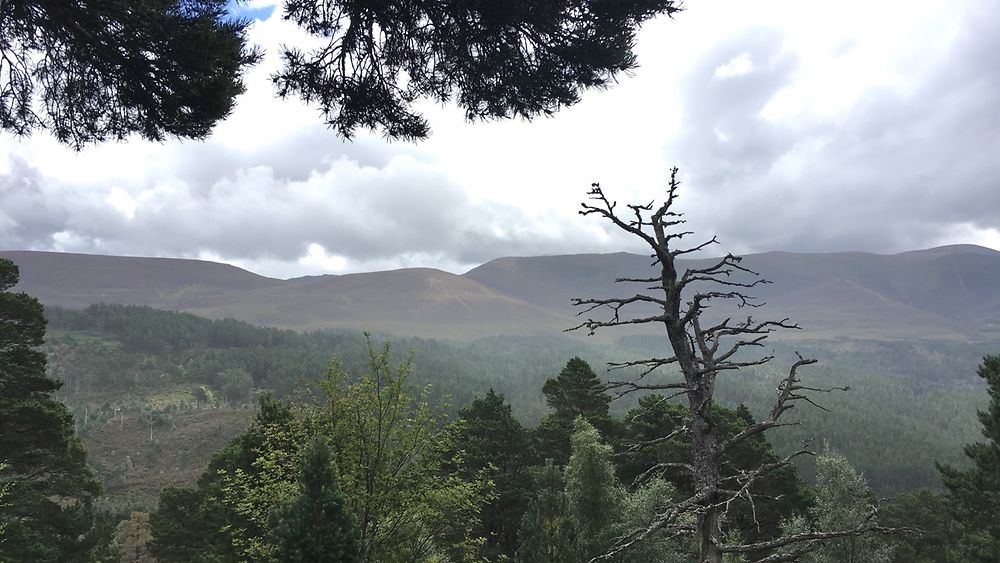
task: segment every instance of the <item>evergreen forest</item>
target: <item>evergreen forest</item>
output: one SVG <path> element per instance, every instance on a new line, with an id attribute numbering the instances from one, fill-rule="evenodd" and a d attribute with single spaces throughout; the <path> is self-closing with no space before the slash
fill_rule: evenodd
<path id="1" fill-rule="evenodd" d="M 64 435 L 86 460 L 83 505 L 69 517 L 86 532 L 64 546 L 41 541 L 44 531 L 21 532 L 24 521 L 4 511 L 4 546 L 39 544 L 64 552 L 24 551 L 21 560 L 234 561 L 584 561 L 605 554 L 619 536 L 651 519 L 664 504 L 692 490 L 691 478 L 680 466 L 693 454 L 682 438 L 656 441 L 687 423 L 680 401 L 650 391 L 614 399 L 604 384 L 607 364 L 650 351 L 656 339 L 638 336 L 596 345 L 580 339 L 496 337 L 464 342 L 333 332 L 301 333 L 136 306 L 96 305 L 80 310 L 46 308 L 46 339 L 34 341 L 52 399 L 58 399 Z M 754 502 L 734 507 L 727 517 L 743 541 L 765 542 L 791 530 L 838 526 L 878 502 L 880 522 L 922 533 L 875 534 L 841 540 L 803 556 L 809 561 L 965 561 L 962 538 L 971 533 L 983 562 L 992 558 L 990 506 L 964 506 L 984 499 L 963 497 L 963 487 L 981 487 L 976 462 L 991 451 L 989 443 L 960 448 L 979 441 L 994 409 L 996 366 L 985 344 L 843 341 L 776 344 L 778 362 L 804 352 L 824 357 L 810 377 L 849 390 L 822 396 L 820 406 L 795 413 L 797 423 L 741 445 L 732 473 L 779 460 L 804 439 L 815 439 L 817 453 L 754 483 Z M 752 424 L 780 375 L 764 366 L 727 381 L 715 410 L 723 435 L 733 435 Z M 609 561 L 688 561 L 695 551 L 687 538 L 655 533 Z M 5 462 L 5 499 L 18 499 L 18 475 L 13 460 Z M 976 358 L 988 356 L 977 377 Z"/>

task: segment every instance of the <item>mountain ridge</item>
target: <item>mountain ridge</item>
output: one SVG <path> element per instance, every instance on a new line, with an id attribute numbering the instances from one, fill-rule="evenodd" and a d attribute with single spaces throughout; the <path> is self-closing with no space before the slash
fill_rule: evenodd
<path id="1" fill-rule="evenodd" d="M 232 317 L 258 324 L 305 330 L 336 329 L 367 330 L 392 334 L 465 339 L 504 334 L 553 334 L 580 323 L 570 300 L 575 297 L 608 297 L 635 290 L 612 282 L 617 277 L 640 277 L 651 274 L 650 257 L 626 252 L 497 258 L 459 275 L 427 267 L 347 274 L 306 276 L 282 280 L 264 276 L 227 264 L 202 260 L 115 256 L 35 251 L 0 251 L 0 256 L 10 258 L 20 265 L 23 279 L 17 288 L 36 296 L 47 305 L 76 308 L 95 303 L 117 303 L 185 311 L 213 318 Z M 1000 340 L 1000 252 L 975 245 L 954 245 L 890 254 L 860 252 L 808 253 L 776 251 L 744 256 L 744 264 L 773 282 L 754 292 L 768 305 L 762 314 L 770 318 L 793 318 L 804 328 L 784 337 L 825 339 L 848 337 L 896 339 Z M 712 258 L 683 261 L 681 267 L 709 263 Z M 619 337 L 631 330 L 607 330 L 606 336 Z M 718 314 L 747 314 L 718 307 Z"/>

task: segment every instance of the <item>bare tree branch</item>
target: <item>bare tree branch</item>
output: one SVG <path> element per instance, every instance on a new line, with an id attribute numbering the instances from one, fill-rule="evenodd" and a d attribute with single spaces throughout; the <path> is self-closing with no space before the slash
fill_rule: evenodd
<path id="1" fill-rule="evenodd" d="M 763 542 L 727 545 L 721 540 L 726 514 L 735 502 L 749 502 L 756 518 L 754 485 L 763 477 L 790 464 L 799 456 L 812 454 L 807 444 L 783 458 L 751 468 L 732 468 L 727 459 L 734 447 L 771 429 L 797 423 L 781 421 L 781 416 L 800 402 L 821 408 L 807 393 L 828 392 L 838 389 L 802 385 L 798 370 L 817 361 L 799 356 L 777 386 L 775 399 L 766 418 L 753 423 L 726 440 L 720 439 L 712 411 L 717 376 L 768 363 L 775 358 L 772 352 L 746 359 L 740 352 L 764 347 L 767 338 L 776 331 L 800 328 L 788 319 L 756 321 L 751 315 L 738 322 L 730 318 L 702 325 L 702 316 L 714 303 L 727 303 L 740 309 L 757 309 L 765 304 L 748 292 L 770 282 L 742 263 L 742 258 L 729 254 L 678 274 L 676 258 L 696 253 L 719 243 L 715 237 L 689 247 L 674 247 L 691 232 L 677 228 L 686 221 L 674 208 L 678 195 L 678 168 L 672 168 L 665 201 L 658 207 L 653 203 L 620 206 L 608 198 L 598 183 L 592 185 L 580 214 L 597 215 L 644 242 L 651 251 L 653 275 L 616 278 L 616 282 L 646 284 L 645 291 L 626 297 L 572 299 L 581 316 L 598 311 L 608 312 L 605 319 L 588 318 L 570 330 L 586 329 L 591 335 L 603 328 L 632 325 L 655 324 L 663 326 L 672 354 L 665 356 L 609 364 L 609 371 L 637 367 L 639 375 L 629 381 L 609 381 L 604 388 L 618 391 L 617 398 L 638 390 L 672 391 L 671 397 L 684 396 L 687 401 L 688 423 L 664 435 L 633 446 L 634 451 L 673 440 L 685 440 L 693 449 L 693 463 L 658 462 L 637 477 L 636 484 L 665 469 L 681 469 L 691 474 L 695 484 L 692 496 L 662 508 L 648 525 L 619 537 L 609 552 L 591 561 L 607 560 L 658 532 L 670 535 L 694 534 L 700 563 L 720 563 L 724 553 L 754 553 L 777 549 L 759 562 L 789 561 L 828 540 L 890 529 L 878 527 L 875 511 L 855 528 L 837 531 L 820 531 L 787 536 Z M 665 365 L 677 369 L 680 377 L 674 382 L 647 382 L 644 378 Z M 732 472 L 724 477 L 722 467 Z"/>

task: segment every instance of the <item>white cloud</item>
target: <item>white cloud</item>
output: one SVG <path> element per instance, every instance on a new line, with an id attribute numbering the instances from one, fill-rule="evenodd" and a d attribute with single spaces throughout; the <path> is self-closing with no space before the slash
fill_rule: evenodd
<path id="1" fill-rule="evenodd" d="M 680 165 L 686 186 L 681 199 L 696 232 L 719 232 L 732 249 L 892 250 L 946 240 L 950 232 L 995 245 L 1000 205 L 991 198 L 1000 175 L 992 157 L 997 149 L 996 102 L 1000 73 L 986 62 L 995 8 L 988 3 L 927 2 L 918 9 L 901 0 L 873 3 L 857 0 L 821 6 L 789 0 L 762 6 L 734 0 L 704 0 L 674 18 L 648 22 L 638 38 L 639 69 L 611 90 L 587 93 L 581 103 L 545 120 L 466 124 L 457 108 L 422 104 L 434 130 L 430 140 L 418 144 L 387 143 L 377 134 L 363 133 L 347 144 L 323 127 L 316 111 L 293 99 L 277 100 L 268 77 L 278 66 L 277 45 L 310 41 L 276 11 L 251 26 L 250 37 L 270 54 L 245 77 L 248 88 L 231 116 L 205 142 L 109 143 L 74 153 L 44 134 L 18 140 L 4 134 L 0 148 L 0 247 L 216 258 L 276 276 L 422 265 L 461 271 L 475 263 L 508 254 L 636 250 L 624 237 L 575 211 L 591 182 L 599 181 L 616 199 L 646 201 L 660 195 L 669 166 Z M 277 0 L 253 0 L 247 8 L 276 6 Z"/>
<path id="2" fill-rule="evenodd" d="M 752 73 L 754 69 L 752 58 L 749 52 L 743 52 L 730 60 L 726 63 L 717 67 L 713 74 L 714 78 L 723 79 L 741 76 Z"/>

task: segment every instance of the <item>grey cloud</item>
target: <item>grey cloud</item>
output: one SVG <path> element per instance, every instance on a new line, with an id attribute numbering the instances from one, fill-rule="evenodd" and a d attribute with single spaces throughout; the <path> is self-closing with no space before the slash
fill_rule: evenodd
<path id="1" fill-rule="evenodd" d="M 298 170 L 265 165 L 221 158 L 219 148 L 206 144 L 183 155 L 183 172 L 147 185 L 120 186 L 141 202 L 131 219 L 107 204 L 108 187 L 76 185 L 55 181 L 20 159 L 11 163 L 11 172 L 0 179 L 0 208 L 7 221 L 0 220 L 0 247 L 42 249 L 136 255 L 186 256 L 215 255 L 244 263 L 293 263 L 307 254 L 313 242 L 355 264 L 409 263 L 408 256 L 428 257 L 440 263 L 468 266 L 504 255 L 576 251 L 570 239 L 544 234 L 517 208 L 475 202 L 439 169 L 414 157 L 396 158 L 391 148 L 380 154 L 339 153 L 319 163 L 303 156 Z M 306 154 L 316 139 L 306 134 L 295 141 Z"/>
<path id="2" fill-rule="evenodd" d="M 996 3 L 982 2 L 962 16 L 962 37 L 940 61 L 913 64 L 923 77 L 908 95 L 882 88 L 867 92 L 847 114 L 831 119 L 814 119 L 792 125 L 771 123 L 759 117 L 760 110 L 789 81 L 798 62 L 780 58 L 781 35 L 767 30 L 753 33 L 722 46 L 699 63 L 687 79 L 684 132 L 673 155 L 688 177 L 701 207 L 697 211 L 709 227 L 727 241 L 753 251 L 780 249 L 810 251 L 863 250 L 888 252 L 930 246 L 968 223 L 981 228 L 1000 228 L 1000 80 L 995 58 L 1000 49 L 1000 37 L 988 28 L 1000 15 Z M 746 50 L 756 61 L 772 61 L 748 75 L 712 81 L 714 68 Z M 777 170 L 780 159 L 810 146 L 820 147 L 803 160 L 799 173 L 790 176 Z M 718 129 L 732 135 L 728 141 L 720 141 L 713 132 Z"/>

